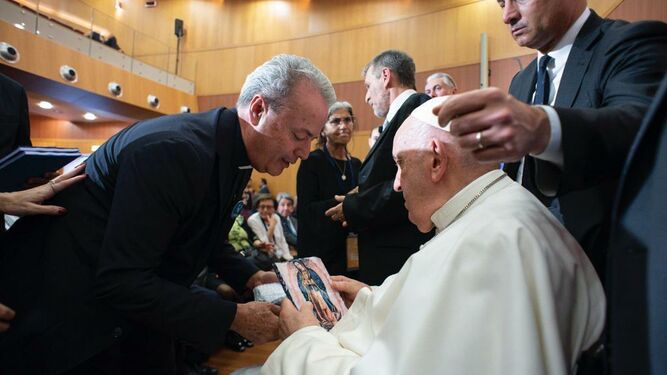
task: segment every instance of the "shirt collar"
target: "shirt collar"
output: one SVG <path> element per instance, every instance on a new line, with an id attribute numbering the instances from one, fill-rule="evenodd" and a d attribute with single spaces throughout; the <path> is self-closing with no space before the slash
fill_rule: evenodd
<path id="1" fill-rule="evenodd" d="M 564 60 L 561 58 L 567 56 L 577 36 L 591 13 L 590 8 L 585 8 L 583 12 L 568 30 L 561 39 L 552 50 L 548 52 L 549 56 L 553 57 L 556 62 Z M 538 51 L 538 61 L 544 54 Z"/>
<path id="2" fill-rule="evenodd" d="M 502 170 L 496 169 L 485 174 L 479 177 L 459 191 L 431 216 L 431 220 L 435 226 L 438 233 L 443 230 L 452 223 L 457 216 L 479 193 L 496 179 L 505 174 Z"/>
<path id="3" fill-rule="evenodd" d="M 412 89 L 409 89 L 404 91 L 397 97 L 395 99 L 391 104 L 385 120 L 386 124 L 390 123 L 393 118 L 404 103 L 412 94 L 416 93 L 416 91 Z M 383 128 L 383 132 L 387 129 Z"/>

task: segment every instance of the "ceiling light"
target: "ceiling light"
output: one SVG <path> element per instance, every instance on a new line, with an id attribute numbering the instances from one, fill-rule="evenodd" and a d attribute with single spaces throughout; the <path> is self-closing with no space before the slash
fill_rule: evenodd
<path id="1" fill-rule="evenodd" d="M 23 22 L 19 23 L 15 23 L 14 26 L 19 29 L 24 30 L 25 30 L 25 23 Z"/>
<path id="2" fill-rule="evenodd" d="M 97 116 L 92 113 L 88 112 L 83 115 L 84 119 L 91 121 L 93 121 L 97 119 Z"/>
<path id="3" fill-rule="evenodd" d="M 41 101 L 37 103 L 38 106 L 43 109 L 51 109 L 53 108 L 53 104 L 47 101 Z"/>

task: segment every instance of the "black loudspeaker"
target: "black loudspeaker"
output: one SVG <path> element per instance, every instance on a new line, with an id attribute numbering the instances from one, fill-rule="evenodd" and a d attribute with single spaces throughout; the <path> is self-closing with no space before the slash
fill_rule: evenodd
<path id="1" fill-rule="evenodd" d="M 183 37 L 184 35 L 183 20 L 176 18 L 175 21 L 175 35 L 179 38 Z"/>

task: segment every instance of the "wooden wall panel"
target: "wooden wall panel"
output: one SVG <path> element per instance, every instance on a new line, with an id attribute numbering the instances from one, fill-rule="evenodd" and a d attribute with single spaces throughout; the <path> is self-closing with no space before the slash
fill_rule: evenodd
<path id="1" fill-rule="evenodd" d="M 69 121 L 61 120 L 35 115 L 31 115 L 30 120 L 31 140 L 34 146 L 51 147 L 75 147 L 80 149 L 84 153 L 90 153 L 92 145 L 100 145 L 113 135 L 130 124 L 122 122 L 94 123 L 73 123 Z"/>
<path id="2" fill-rule="evenodd" d="M 667 1 L 661 0 L 626 0 L 624 1 L 620 1 L 618 5 L 609 15 L 610 18 L 617 19 L 621 19 L 631 21 L 637 21 L 649 19 L 655 19 L 665 21 L 667 21 Z"/>
<path id="3" fill-rule="evenodd" d="M 245 77 L 252 69 L 277 53 L 291 53 L 303 55 L 309 58 L 328 75 L 334 83 L 358 80 L 360 69 L 372 56 L 385 49 L 394 48 L 403 50 L 412 55 L 416 62 L 418 71 L 427 71 L 442 67 L 458 66 L 476 63 L 479 58 L 479 35 L 485 31 L 489 38 L 489 57 L 494 60 L 529 54 L 528 49 L 518 47 L 507 31 L 507 26 L 502 23 L 500 10 L 495 1 L 480 1 L 461 6 L 397 20 L 295 39 L 229 47 L 204 51 L 187 51 L 183 58 L 184 74 L 195 74 L 198 94 L 203 95 L 235 92 L 239 90 Z M 613 0 L 591 2 L 602 15 L 613 5 Z"/>
<path id="4" fill-rule="evenodd" d="M 12 44 L 20 51 L 21 59 L 15 64 L 7 64 L 2 61 L 0 63 L 58 82 L 111 98 L 107 90 L 108 82 L 115 81 L 123 86 L 123 95 L 115 100 L 123 102 L 164 114 L 178 113 L 181 105 L 186 105 L 197 111 L 196 97 L 160 84 L 105 63 L 25 31 L 20 30 L 4 22 L 0 22 L 0 33 L 2 40 Z M 75 68 L 78 74 L 78 81 L 74 83 L 67 82 L 60 77 L 59 70 L 61 65 L 68 65 Z M 151 108 L 147 103 L 146 97 L 150 94 L 157 95 L 160 99 L 160 107 L 156 109 Z"/>

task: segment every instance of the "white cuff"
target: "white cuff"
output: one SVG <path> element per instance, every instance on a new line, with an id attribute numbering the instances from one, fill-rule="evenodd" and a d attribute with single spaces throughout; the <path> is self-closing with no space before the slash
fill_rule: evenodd
<path id="1" fill-rule="evenodd" d="M 563 160 L 562 141 L 562 132 L 561 123 L 557 113 L 553 107 L 544 105 L 536 105 L 544 110 L 548 117 L 550 128 L 550 139 L 548 145 L 542 153 L 538 154 L 530 154 L 535 158 L 553 163 L 562 170 L 564 162 Z"/>

